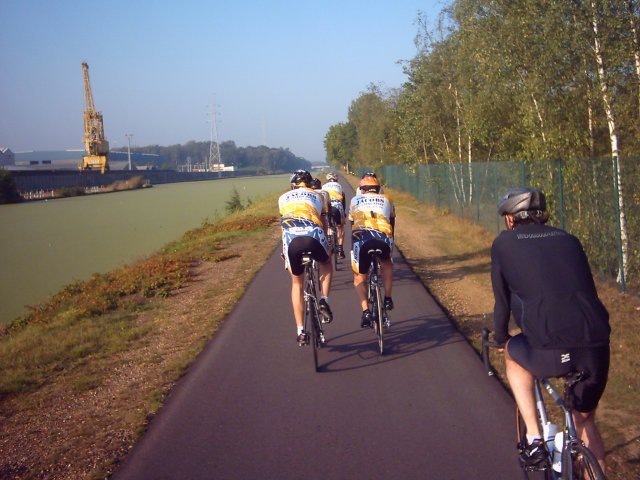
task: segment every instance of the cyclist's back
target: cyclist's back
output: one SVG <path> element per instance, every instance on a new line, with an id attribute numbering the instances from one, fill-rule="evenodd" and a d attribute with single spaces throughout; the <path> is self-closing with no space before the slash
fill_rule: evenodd
<path id="1" fill-rule="evenodd" d="M 361 321 L 361 328 L 369 327 L 371 320 L 371 313 L 368 309 L 366 288 L 365 284 L 367 271 L 371 261 L 370 250 L 381 250 L 379 256 L 385 293 L 384 305 L 387 310 L 391 310 L 394 306 L 392 299 L 392 288 L 393 266 L 391 255 L 393 244 L 395 220 L 395 210 L 392 200 L 386 195 L 379 193 L 381 187 L 377 177 L 367 176 L 362 179 L 359 185 L 360 193 L 352 198 L 349 211 L 349 219 L 352 224 L 352 249 L 351 256 L 354 275 L 354 285 L 363 311 Z"/>
<path id="2" fill-rule="evenodd" d="M 322 188 L 329 193 L 330 198 L 332 205 L 340 205 L 344 210 L 345 203 L 345 199 L 343 189 L 339 182 L 335 181 L 329 181 L 323 184 Z"/>
<path id="3" fill-rule="evenodd" d="M 515 229 L 503 231 L 495 240 L 492 249 L 492 273 L 494 281 L 496 298 L 494 316 L 504 322 L 508 322 L 511 309 L 519 327 L 525 331 L 530 344 L 537 348 L 568 347 L 588 347 L 608 344 L 609 333 L 608 314 L 598 297 L 586 256 L 578 240 L 563 230 L 542 224 L 518 224 Z M 503 286 L 505 281 L 508 286 L 508 292 Z"/>
<path id="4" fill-rule="evenodd" d="M 491 248 L 491 276 L 495 301 L 494 312 L 495 342 L 505 346 L 506 374 L 521 414 L 526 424 L 528 445 L 522 448 L 520 457 L 523 464 L 532 468 L 545 465 L 548 455 L 537 421 L 533 388 L 534 378 L 563 376 L 571 372 L 584 371 L 588 376 L 575 386 L 571 405 L 578 435 L 593 452 L 604 470 L 604 446 L 595 422 L 595 410 L 606 386 L 609 366 L 609 331 L 608 312 L 599 300 L 586 256 L 578 239 L 563 230 L 545 225 L 548 219 L 545 195 L 537 189 L 519 188 L 507 192 L 499 204 L 498 213 L 504 216 L 507 229 L 498 235 Z M 522 332 L 509 339 L 508 326 L 511 313 Z"/>
<path id="5" fill-rule="evenodd" d="M 346 202 L 344 192 L 335 173 L 329 173 L 327 176 L 327 182 L 322 185 L 323 191 L 328 194 L 330 200 L 329 205 L 329 217 L 331 221 L 336 228 L 337 232 L 337 245 L 339 258 L 345 258 L 343 247 L 344 237 L 344 230 L 345 208 Z"/>
<path id="6" fill-rule="evenodd" d="M 303 258 L 308 252 L 319 265 L 322 295 L 318 304 L 321 312 L 327 323 L 332 320 L 332 315 L 328 300 L 332 276 L 331 264 L 329 260 L 329 248 L 325 234 L 326 226 L 327 202 L 323 195 L 311 188 L 313 179 L 308 171 L 298 170 L 292 176 L 290 181 L 291 189 L 280 196 L 278 202 L 281 219 L 283 252 L 282 256 L 285 261 L 285 268 L 290 272 L 292 284 L 292 303 L 297 331 L 297 341 L 300 346 L 307 343 L 307 335 L 303 328 L 303 277 L 304 271 Z"/>

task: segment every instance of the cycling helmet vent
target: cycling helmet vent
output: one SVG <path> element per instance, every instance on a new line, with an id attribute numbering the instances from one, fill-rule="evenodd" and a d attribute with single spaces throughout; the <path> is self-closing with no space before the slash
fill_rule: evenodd
<path id="1" fill-rule="evenodd" d="M 296 170 L 292 175 L 290 179 L 290 184 L 297 186 L 309 186 L 313 180 L 311 175 L 308 171 L 304 170 Z"/>
<path id="2" fill-rule="evenodd" d="M 362 178 L 359 184 L 360 187 L 377 187 L 381 186 L 379 181 L 376 177 L 368 176 L 363 178 Z"/>
<path id="3" fill-rule="evenodd" d="M 546 211 L 546 200 L 544 195 L 539 189 L 521 188 L 517 188 L 511 190 L 504 195 L 499 204 L 498 211 L 500 215 L 514 215 L 519 212 L 528 211 L 539 211 L 542 213 Z"/>

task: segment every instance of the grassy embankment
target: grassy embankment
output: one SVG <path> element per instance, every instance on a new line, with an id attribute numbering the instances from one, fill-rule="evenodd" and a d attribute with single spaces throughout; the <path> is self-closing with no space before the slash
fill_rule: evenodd
<path id="1" fill-rule="evenodd" d="M 103 478 L 133 444 L 172 386 L 218 328 L 221 321 L 239 298 L 247 284 L 277 244 L 279 237 L 275 208 L 277 197 L 272 195 L 217 223 L 205 223 L 141 262 L 104 274 L 96 274 L 88 281 L 71 284 L 23 317 L 0 331 L 0 460 L 0 478 Z"/>

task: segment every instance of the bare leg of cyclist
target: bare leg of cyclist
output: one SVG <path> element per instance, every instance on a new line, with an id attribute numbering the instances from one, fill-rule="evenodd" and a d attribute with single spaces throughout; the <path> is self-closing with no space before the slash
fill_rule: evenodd
<path id="1" fill-rule="evenodd" d="M 298 276 L 291 274 L 292 284 L 291 297 L 295 321 L 297 327 L 302 329 L 303 325 L 304 304 L 303 295 L 304 275 L 300 275 Z"/>
<path id="2" fill-rule="evenodd" d="M 342 225 L 338 225 L 337 228 L 338 245 L 342 247 L 343 246 L 344 236 L 344 226 Z"/>
<path id="3" fill-rule="evenodd" d="M 323 263 L 319 263 L 319 268 L 322 296 L 329 297 L 333 271 L 331 261 L 330 259 Z"/>
<path id="4" fill-rule="evenodd" d="M 576 432 L 578 436 L 585 444 L 588 449 L 594 454 L 604 473 L 606 474 L 605 467 L 606 467 L 605 458 L 605 453 L 604 444 L 599 431 L 595 423 L 595 410 L 590 412 L 580 412 L 574 411 L 573 416 L 576 428 Z"/>
<path id="5" fill-rule="evenodd" d="M 362 311 L 366 310 L 368 308 L 367 293 L 367 278 L 366 274 L 358 274 L 354 273 L 354 285 L 358 298 L 360 302 Z"/>
<path id="6" fill-rule="evenodd" d="M 508 353 L 508 349 L 505 348 L 504 352 L 505 356 L 506 370 L 506 374 L 518 408 L 526 425 L 528 435 L 540 438 L 541 434 L 537 419 L 537 414 L 535 402 L 534 385 L 534 377 L 529 371 L 525 369 L 512 359 Z"/>
<path id="7" fill-rule="evenodd" d="M 385 291 L 385 295 L 388 297 L 392 297 L 392 290 L 393 268 L 393 264 L 390 258 L 385 260 L 384 259 L 380 259 L 381 270 L 383 283 Z"/>

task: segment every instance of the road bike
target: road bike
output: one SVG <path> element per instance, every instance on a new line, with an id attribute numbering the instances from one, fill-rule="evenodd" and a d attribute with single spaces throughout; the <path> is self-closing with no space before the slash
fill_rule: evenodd
<path id="1" fill-rule="evenodd" d="M 318 279 L 314 266 L 316 263 L 309 251 L 302 254 L 302 263 L 304 267 L 304 330 L 309 336 L 309 342 L 313 348 L 313 354 L 315 370 L 319 371 L 318 351 L 326 342 L 321 320 L 321 315 L 319 310 L 317 293 L 318 289 Z"/>
<path id="2" fill-rule="evenodd" d="M 367 252 L 371 257 L 371 261 L 368 273 L 368 307 L 372 314 L 372 326 L 377 338 L 380 355 L 384 355 L 384 330 L 390 326 L 390 322 L 384 304 L 384 299 L 382 281 L 380 273 L 380 266 L 379 257 L 383 251 L 379 249 L 372 249 Z"/>
<path id="3" fill-rule="evenodd" d="M 540 472 L 545 480 L 604 480 L 605 476 L 595 456 L 577 436 L 571 407 L 574 387 L 588 376 L 584 371 L 570 373 L 560 377 L 564 383 L 562 395 L 555 389 L 548 378 L 535 379 L 534 386 L 538 422 L 549 452 L 548 466 Z M 563 422 L 560 429 L 549 420 L 542 390 L 544 387 L 562 413 Z M 489 348 L 499 348 L 495 344 L 489 341 L 489 330 L 484 328 L 482 332 L 482 356 L 488 375 L 493 376 L 494 372 L 490 364 L 488 352 Z M 526 428 L 520 412 L 516 406 L 516 425 L 518 449 L 526 447 Z M 529 479 L 535 472 L 530 471 L 523 465 L 524 478 Z"/>
<path id="4" fill-rule="evenodd" d="M 334 220 L 332 215 L 329 215 L 327 234 L 327 238 L 330 250 L 330 254 L 333 260 L 335 270 L 338 270 L 338 246 L 337 227 Z"/>

